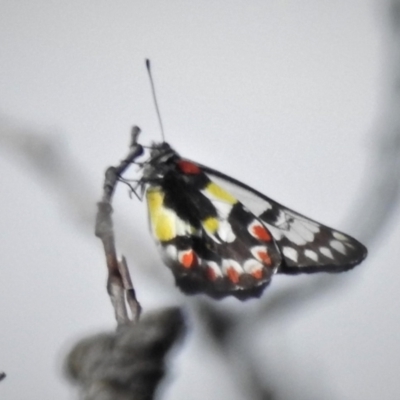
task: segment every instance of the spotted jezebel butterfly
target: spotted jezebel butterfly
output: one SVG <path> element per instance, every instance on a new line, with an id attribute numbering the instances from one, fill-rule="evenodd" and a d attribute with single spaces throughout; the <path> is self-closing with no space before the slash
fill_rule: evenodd
<path id="1" fill-rule="evenodd" d="M 268 284 L 275 273 L 294 274 L 320 272 L 340 272 L 348 270 L 358 264 L 366 257 L 367 251 L 363 245 L 352 237 L 316 222 L 285 207 L 248 186 L 215 170 L 182 158 L 165 142 L 152 145 L 150 159 L 145 163 L 140 183 L 144 187 L 148 208 L 151 233 L 161 251 L 164 262 L 171 268 L 178 286 L 186 293 L 202 292 L 216 298 L 232 295 L 240 299 L 259 296 Z"/>
<path id="2" fill-rule="evenodd" d="M 321 224 L 285 207 L 250 187 L 220 172 L 181 157 L 169 144 L 164 141 L 151 145 L 149 158 L 142 164 L 142 175 L 138 181 L 147 201 L 151 233 L 160 250 L 164 262 L 172 270 L 177 284 L 187 294 L 204 293 L 216 298 L 233 296 L 242 300 L 260 296 L 275 273 L 292 274 L 323 272 L 340 272 L 349 270 L 361 262 L 367 255 L 367 249 L 354 238 Z M 155 88 L 150 74 L 153 92 Z M 147 67 L 150 73 L 150 65 L 147 60 Z"/>

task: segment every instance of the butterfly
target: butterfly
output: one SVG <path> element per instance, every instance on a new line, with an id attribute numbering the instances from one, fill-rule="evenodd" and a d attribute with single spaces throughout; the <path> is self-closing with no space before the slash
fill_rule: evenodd
<path id="1" fill-rule="evenodd" d="M 142 175 L 138 181 L 147 202 L 150 231 L 160 251 L 164 263 L 171 269 L 178 287 L 187 294 L 204 293 L 214 298 L 233 296 L 241 300 L 260 296 L 275 274 L 293 274 L 323 272 L 335 273 L 349 270 L 361 262 L 367 255 L 367 249 L 354 238 L 319 223 L 287 208 L 245 184 L 218 171 L 181 157 L 166 141 L 151 145 L 149 159 L 142 164 Z"/>

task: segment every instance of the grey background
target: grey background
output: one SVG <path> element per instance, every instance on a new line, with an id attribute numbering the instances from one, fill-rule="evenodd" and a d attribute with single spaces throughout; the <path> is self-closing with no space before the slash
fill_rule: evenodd
<path id="1" fill-rule="evenodd" d="M 0 2 L 0 101 L 1 121 L 0 150 L 1 187 L 0 210 L 1 235 L 0 246 L 0 369 L 9 375 L 0 385 L 0 398 L 6 400 L 59 398 L 68 399 L 75 395 L 62 376 L 62 358 L 74 341 L 83 335 L 114 327 L 112 310 L 105 290 L 106 270 L 100 243 L 93 235 L 95 203 L 99 197 L 105 166 L 115 164 L 126 152 L 131 124 L 142 127 L 142 142 L 161 140 L 143 60 L 151 57 L 167 139 L 181 154 L 238 178 L 284 204 L 322 222 L 369 241 L 370 254 L 366 262 L 352 272 L 334 277 L 276 277 L 261 299 L 242 303 L 228 298 L 217 305 L 240 320 L 257 314 L 235 334 L 262 380 L 274 393 L 276 399 L 398 399 L 400 395 L 399 246 L 398 212 L 394 205 L 397 172 L 392 164 L 379 176 L 379 169 L 388 159 L 395 160 L 389 138 L 391 87 L 395 74 L 392 54 L 395 37 L 390 29 L 390 2 L 352 0 L 322 1 L 157 1 L 4 1 Z M 209 339 L 200 318 L 190 321 L 193 330 L 171 364 L 171 384 L 161 388 L 163 399 L 249 399 L 241 374 L 233 370 L 239 358 L 223 355 Z M 138 295 L 145 310 L 172 304 L 185 304 L 190 311 L 197 300 L 185 297 L 175 289 L 171 273 L 161 264 L 148 232 L 145 205 L 128 197 L 126 188 L 120 187 L 115 202 L 119 250 L 127 256 Z M 300 302 L 291 301 L 288 307 L 279 295 L 303 290 Z M 382 227 L 374 220 L 377 204 L 382 204 Z M 381 189 L 382 176 L 395 180 Z M 377 153 L 384 141 L 386 152 Z"/>

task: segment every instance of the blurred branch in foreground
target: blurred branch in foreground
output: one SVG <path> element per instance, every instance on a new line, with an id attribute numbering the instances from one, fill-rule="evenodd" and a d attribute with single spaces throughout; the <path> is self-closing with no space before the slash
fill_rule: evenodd
<path id="1" fill-rule="evenodd" d="M 93 222 L 93 204 L 90 200 L 95 198 L 91 191 L 88 177 L 83 173 L 63 139 L 63 135 L 47 130 L 41 130 L 28 128 L 0 113 L 0 151 L 11 155 L 13 161 L 23 165 L 28 164 L 27 171 L 46 183 L 57 196 L 57 202 L 66 207 L 72 220 L 76 222 L 87 231 Z"/>
<path id="2" fill-rule="evenodd" d="M 386 98 L 381 111 L 381 116 L 375 129 L 374 140 L 374 151 L 373 158 L 365 180 L 365 185 L 351 219 L 356 234 L 369 245 L 377 238 L 390 221 L 399 204 L 400 182 L 400 64 L 400 0 L 389 0 L 387 3 L 386 18 L 388 25 L 386 36 L 388 40 L 385 68 L 383 72 L 387 78 L 382 82 L 386 87 Z"/>
<path id="3" fill-rule="evenodd" d="M 158 384 L 165 374 L 165 356 L 170 349 L 182 336 L 185 330 L 184 319 L 183 315 L 179 308 L 167 308 L 144 316 L 139 322 L 131 322 L 120 326 L 116 333 L 102 333 L 81 340 L 71 351 L 66 360 L 66 373 L 72 382 L 80 388 L 81 400 L 152 400 Z"/>

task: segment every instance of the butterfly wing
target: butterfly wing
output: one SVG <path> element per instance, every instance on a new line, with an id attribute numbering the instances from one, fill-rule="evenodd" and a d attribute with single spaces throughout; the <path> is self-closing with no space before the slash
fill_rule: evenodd
<path id="1" fill-rule="evenodd" d="M 232 295 L 240 299 L 259 296 L 267 285 L 282 261 L 280 252 L 271 234 L 259 218 L 258 218 L 233 196 L 215 183 L 194 163 L 178 159 L 172 168 L 156 181 L 147 185 L 146 196 L 149 212 L 151 231 L 160 248 L 164 260 L 173 272 L 178 286 L 186 293 L 204 292 L 216 298 Z"/>
<path id="2" fill-rule="evenodd" d="M 367 249 L 355 239 L 341 232 L 328 227 L 287 208 L 252 188 L 220 172 L 204 166 L 199 166 L 213 181 L 235 194 L 239 201 L 259 218 L 267 229 L 271 232 L 282 255 L 283 260 L 278 272 L 288 274 L 310 273 L 317 272 L 340 272 L 348 270 L 360 263 L 367 256 Z"/>

